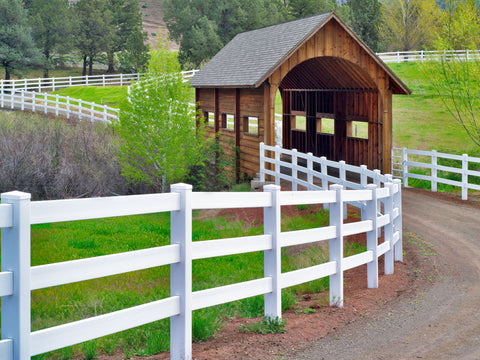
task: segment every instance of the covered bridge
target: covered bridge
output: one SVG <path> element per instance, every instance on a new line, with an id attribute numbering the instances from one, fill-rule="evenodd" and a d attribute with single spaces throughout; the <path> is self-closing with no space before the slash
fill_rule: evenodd
<path id="1" fill-rule="evenodd" d="M 240 159 L 237 165 L 237 171 L 251 176 L 259 170 L 259 142 L 275 146 L 275 98 L 278 91 L 281 95 L 282 105 L 282 144 L 284 148 L 293 148 L 337 161 L 343 160 L 352 165 L 366 164 L 369 169 L 379 169 L 386 173 L 391 172 L 392 122 L 392 94 L 410 94 L 410 90 L 358 37 L 334 12 L 330 12 L 302 19 L 279 24 L 239 34 L 232 40 L 193 77 L 191 85 L 196 88 L 196 101 L 212 133 L 219 134 L 220 141 L 226 144 L 230 138 L 240 151 Z"/>

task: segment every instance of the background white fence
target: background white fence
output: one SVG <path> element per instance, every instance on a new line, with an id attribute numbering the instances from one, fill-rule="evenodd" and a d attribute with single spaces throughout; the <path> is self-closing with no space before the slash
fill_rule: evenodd
<path id="1" fill-rule="evenodd" d="M 441 59 L 450 60 L 458 59 L 463 60 L 469 60 L 480 59 L 480 50 L 453 50 L 433 51 L 429 51 L 420 50 L 416 51 L 405 51 L 391 52 L 378 53 L 376 54 L 386 63 L 417 62 L 418 61 L 422 62 L 426 61 L 441 60 Z"/>
<path id="2" fill-rule="evenodd" d="M 431 191 L 437 192 L 437 183 L 449 185 L 461 188 L 462 196 L 462 200 L 468 200 L 468 189 L 480 191 L 480 186 L 477 181 L 480 180 L 480 158 L 476 157 L 472 157 L 467 154 L 459 155 L 455 155 L 437 152 L 436 150 L 430 151 L 412 150 L 404 148 L 392 148 L 392 167 L 394 177 L 403 179 L 403 186 L 408 187 L 408 179 L 410 178 L 428 181 L 431 183 Z M 447 178 L 452 176 L 452 174 L 461 175 L 461 181 Z M 448 166 L 439 164 L 443 159 L 451 160 Z M 473 170 L 468 167 L 474 167 L 478 170 Z M 472 182 L 475 177 L 476 183 Z"/>
<path id="3" fill-rule="evenodd" d="M 79 119 L 88 119 L 91 121 L 100 121 L 109 123 L 114 120 L 118 119 L 118 109 L 103 105 L 99 105 L 92 102 L 88 102 L 78 99 L 56 95 L 26 91 L 20 91 L 8 93 L 0 90 L 0 107 L 6 109 L 28 110 L 34 112 L 40 112 L 54 114 L 57 116 L 64 116 L 69 119 L 71 116 L 75 116 Z"/>
<path id="4" fill-rule="evenodd" d="M 278 185 L 265 185 L 263 193 L 193 193 L 191 185 L 181 184 L 172 185 L 172 193 L 101 198 L 31 202 L 29 194 L 15 191 L 1 194 L 0 221 L 2 232 L 0 288 L 2 319 L 1 329 L 0 356 L 2 360 L 25 360 L 34 355 L 82 342 L 165 318 L 170 318 L 171 359 L 191 358 L 192 324 L 192 311 L 245 298 L 265 294 L 265 316 L 281 317 L 281 289 L 328 276 L 330 280 L 330 304 L 343 306 L 343 272 L 366 263 L 368 270 L 368 287 L 378 287 L 378 257 L 385 254 L 385 274 L 393 274 L 395 260 L 402 260 L 401 223 L 401 182 L 360 168 L 357 171 L 378 180 L 383 187 L 374 184 L 360 185 L 361 190 L 347 190 L 336 184 L 324 191 L 281 191 Z M 98 257 L 30 267 L 30 225 L 35 224 L 150 213 L 171 212 L 171 245 Z M 141 305 L 37 331 L 31 332 L 30 292 L 34 290 L 159 266 L 171 264 L 170 297 Z M 248 207 L 264 207 L 264 235 L 192 242 L 192 209 L 243 208 Z M 192 260 L 243 253 L 264 250 L 264 278 L 192 292 Z M 330 207 L 330 226 L 298 231 L 281 232 L 281 205 L 324 204 Z M 329 240 L 330 257 L 328 262 L 289 272 L 281 272 L 281 249 L 285 247 Z M 366 233 L 367 251 L 353 256 L 343 258 L 343 237 L 360 233 Z M 344 224 L 344 202 L 362 203 L 362 218 L 359 222 Z M 383 227 L 384 242 L 377 243 Z M 336 182 L 348 184 L 337 177 Z M 316 176 L 314 167 L 309 175 Z M 335 180 L 330 175 L 325 181 Z"/>

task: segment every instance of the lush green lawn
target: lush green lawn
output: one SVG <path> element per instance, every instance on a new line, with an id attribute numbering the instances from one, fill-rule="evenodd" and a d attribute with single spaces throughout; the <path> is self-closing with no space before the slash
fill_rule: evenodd
<path id="1" fill-rule="evenodd" d="M 84 101 L 93 102 L 97 104 L 108 105 L 114 107 L 118 107 L 121 102 L 127 97 L 127 91 L 128 91 L 126 86 L 79 86 L 77 87 L 73 87 L 61 89 L 52 93 L 67 97 L 68 96 L 74 99 L 80 99 Z"/>
<path id="2" fill-rule="evenodd" d="M 170 242 L 170 213 L 155 214 L 40 225 L 32 226 L 32 245 L 31 258 L 32 266 L 166 245 Z M 32 327 L 33 331 L 169 297 L 169 265 L 156 268 L 34 291 L 32 293 Z M 73 355 L 82 353 L 87 357 L 101 350 L 109 355 L 120 349 L 125 355 L 151 355 L 169 349 L 169 323 L 167 319 L 68 348 L 56 351 L 37 358 L 70 359 Z M 263 277 L 263 252 L 252 253 L 193 261 L 193 287 L 194 291 Z M 194 312 L 193 337 L 197 340 L 206 339 L 219 329 L 223 320 L 233 316 L 254 317 L 263 315 L 263 295 L 202 310 Z M 224 218 L 207 219 L 203 213 L 194 212 L 193 241 L 262 234 L 263 226 L 236 221 L 228 221 Z M 282 272 L 289 271 L 328 261 L 328 248 L 313 245 L 292 250 L 284 249 L 282 256 Z M 282 232 L 328 225 L 328 211 L 318 211 L 309 215 L 289 217 L 282 220 Z M 327 278 L 283 290 L 283 309 L 294 307 L 296 293 L 323 291 L 329 287 Z M 345 256 L 364 251 L 364 247 L 357 244 L 346 244 Z"/>

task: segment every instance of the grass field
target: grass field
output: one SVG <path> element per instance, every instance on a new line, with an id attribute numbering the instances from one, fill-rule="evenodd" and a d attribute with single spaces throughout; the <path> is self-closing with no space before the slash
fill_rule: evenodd
<path id="1" fill-rule="evenodd" d="M 40 225 L 32 226 L 32 266 L 165 245 L 169 244 L 170 228 L 170 218 L 168 213 Z M 161 299 L 169 296 L 169 265 L 156 268 L 51 288 L 32 291 L 32 331 Z M 101 350 L 108 355 L 120 350 L 125 355 L 151 355 L 169 349 L 169 323 L 167 319 L 72 347 L 55 351 L 45 355 L 38 356 L 37 359 L 69 359 L 76 354 L 83 354 L 87 359 Z M 263 251 L 247 254 L 200 260 L 193 263 L 193 287 L 194 291 L 263 277 Z M 194 312 L 193 337 L 197 342 L 212 336 L 221 326 L 223 320 L 234 316 L 254 317 L 263 315 L 263 295 Z M 241 221 L 228 221 L 224 218 L 207 219 L 201 212 L 194 212 L 193 237 L 194 241 L 259 234 L 263 234 L 263 226 L 246 224 Z M 309 246 L 293 251 L 282 253 L 282 272 L 289 271 L 328 261 L 328 247 Z M 282 219 L 282 232 L 328 225 L 328 211 L 318 211 L 306 216 L 296 216 Z M 283 290 L 282 305 L 284 310 L 293 307 L 296 301 L 295 294 L 307 292 L 314 293 L 328 289 L 328 278 L 315 281 Z M 345 257 L 366 250 L 357 244 L 346 244 Z"/>

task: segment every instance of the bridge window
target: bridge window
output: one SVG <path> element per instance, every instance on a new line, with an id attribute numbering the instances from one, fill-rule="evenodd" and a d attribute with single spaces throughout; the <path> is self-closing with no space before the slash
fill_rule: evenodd
<path id="1" fill-rule="evenodd" d="M 206 112 L 204 116 L 205 117 L 205 121 L 207 126 L 214 127 L 215 125 L 215 116 L 214 112 Z"/>
<path id="2" fill-rule="evenodd" d="M 244 116 L 243 119 L 243 131 L 250 134 L 254 135 L 258 135 L 258 117 L 252 116 Z"/>
<path id="3" fill-rule="evenodd" d="M 225 129 L 230 130 L 234 130 L 234 125 L 235 123 L 233 114 L 229 114 L 223 113 L 222 116 L 222 128 Z"/>
<path id="4" fill-rule="evenodd" d="M 298 116 L 292 115 L 291 118 L 291 129 L 301 130 L 305 131 L 306 129 L 306 117 L 304 116 Z"/>
<path id="5" fill-rule="evenodd" d="M 364 139 L 368 139 L 368 122 L 355 121 L 351 121 L 349 125 L 348 124 L 347 136 L 351 137 Z"/>
<path id="6" fill-rule="evenodd" d="M 317 132 L 327 134 L 334 134 L 335 122 L 335 120 L 331 118 L 320 118 L 322 119 L 317 119 Z"/>

